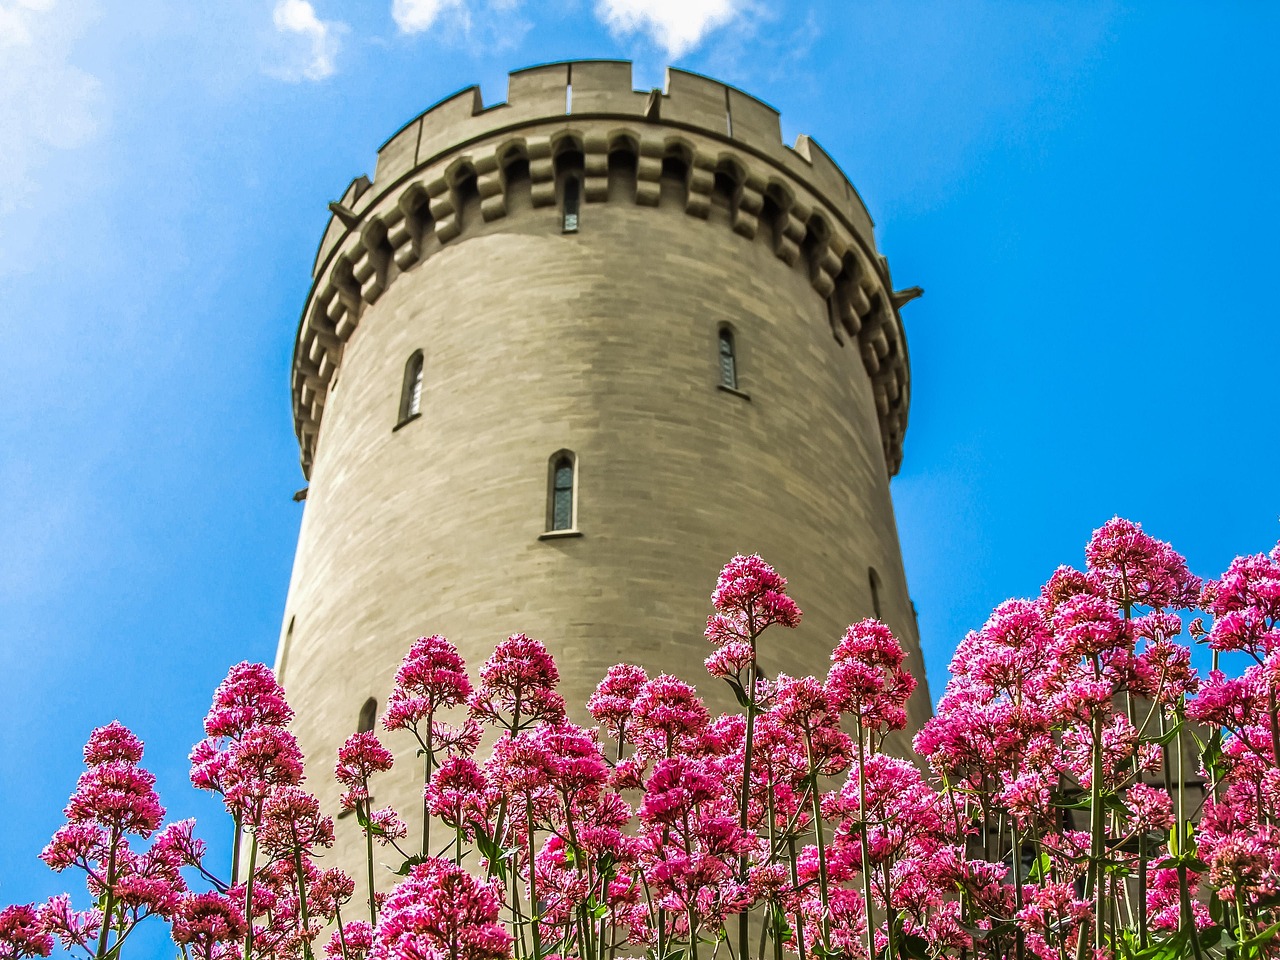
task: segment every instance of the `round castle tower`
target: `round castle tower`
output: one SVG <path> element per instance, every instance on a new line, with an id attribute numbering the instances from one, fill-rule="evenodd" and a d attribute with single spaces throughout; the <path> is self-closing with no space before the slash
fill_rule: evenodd
<path id="1" fill-rule="evenodd" d="M 879 615 L 903 642 L 920 685 L 910 705 L 913 727 L 929 716 L 930 703 L 888 486 L 901 461 L 909 398 L 909 360 L 898 307 L 918 291 L 894 292 L 867 211 L 836 164 L 807 136 L 785 147 L 776 110 L 730 86 L 672 68 L 664 90 L 634 91 L 627 62 L 583 61 L 534 67 L 510 74 L 507 102 L 485 106 L 475 86 L 430 107 L 380 147 L 373 182 L 360 176 L 337 203 L 319 249 L 292 362 L 293 409 L 308 492 L 275 668 L 298 714 L 294 727 L 313 769 L 309 785 L 334 814 L 339 790 L 329 776 L 338 745 L 380 713 L 398 663 L 414 637 L 439 632 L 456 643 L 474 673 L 498 641 L 518 631 L 544 641 L 556 657 L 571 713 L 584 720 L 583 704 L 610 664 L 630 662 L 695 683 L 714 708 L 733 705 L 728 688 L 702 668 L 711 648 L 701 636 L 717 572 L 734 553 L 758 552 L 786 576 L 805 617 L 797 631 L 770 630 L 760 657 L 770 675 L 824 673 L 832 647 L 852 620 Z M 413 829 L 421 801 L 421 769 L 408 734 L 387 734 L 399 761 L 375 797 L 398 808 Z M 339 827 L 338 862 L 359 862 L 359 830 Z"/>

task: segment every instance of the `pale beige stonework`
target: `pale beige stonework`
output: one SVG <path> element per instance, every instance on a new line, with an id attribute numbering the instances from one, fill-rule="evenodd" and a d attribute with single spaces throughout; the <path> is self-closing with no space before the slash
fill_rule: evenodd
<path id="1" fill-rule="evenodd" d="M 339 810 L 331 763 L 368 697 L 384 704 L 397 665 L 414 636 L 439 632 L 457 644 L 474 671 L 501 638 L 519 631 L 544 641 L 556 657 L 574 718 L 609 665 L 625 660 L 696 683 L 717 709 L 731 706 L 727 687 L 705 674 L 703 629 L 716 573 L 734 552 L 758 552 L 786 576 L 805 617 L 798 630 L 767 633 L 762 659 L 769 673 L 821 673 L 846 624 L 873 614 L 868 570 L 879 574 L 883 617 L 903 642 L 920 687 L 910 706 L 914 726 L 929 716 L 930 704 L 895 526 L 888 479 L 899 463 L 908 402 L 907 350 L 885 264 L 874 249 L 870 220 L 852 187 L 813 142 L 782 146 L 776 113 L 740 92 L 695 75 L 671 71 L 666 94 L 633 93 L 627 64 L 577 61 L 513 73 L 508 104 L 478 110 L 478 93 L 464 91 L 411 123 L 383 146 L 373 183 L 353 183 L 324 238 L 294 357 L 294 404 L 309 488 L 277 662 L 309 763 L 309 784 L 332 814 Z M 546 539 L 549 457 L 563 449 L 577 455 L 578 537 Z M 409 734 L 383 734 L 400 764 L 375 794 L 420 829 L 421 772 Z M 425 358 L 421 416 L 397 429 L 406 360 L 419 349 Z M 740 394 L 719 389 L 718 331 L 726 323 L 735 331 Z M 564 179 L 580 168 L 584 189 L 579 231 L 563 233 L 559 198 Z M 356 825 L 340 820 L 335 861 L 352 868 L 363 861 Z"/>

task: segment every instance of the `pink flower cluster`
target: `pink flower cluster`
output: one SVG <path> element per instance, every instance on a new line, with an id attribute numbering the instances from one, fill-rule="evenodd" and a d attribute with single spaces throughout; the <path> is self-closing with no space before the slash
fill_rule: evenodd
<path id="1" fill-rule="evenodd" d="M 142 744 L 118 723 L 94 732 L 66 821 L 42 856 L 54 869 L 81 868 L 97 907 L 76 912 L 66 896 L 0 911 L 0 960 L 50 955 L 56 941 L 100 960 L 116 960 L 133 924 L 161 915 L 187 960 L 313 960 L 323 931 L 329 960 L 597 960 L 645 952 L 659 959 L 713 957 L 726 945 L 737 960 L 927 958 L 1070 960 L 1178 956 L 1280 958 L 1280 549 L 1235 560 L 1221 578 L 1203 585 L 1171 547 L 1117 517 L 1093 534 L 1083 570 L 1060 567 L 1034 598 L 1006 601 L 958 646 L 937 712 L 915 735 L 916 761 L 887 753 L 891 732 L 906 729 L 915 682 L 891 628 L 876 619 L 853 623 L 836 642 L 825 676 L 792 677 L 766 669 L 774 647 L 770 627 L 796 628 L 802 618 L 784 579 L 757 555 L 732 558 L 712 593 L 707 672 L 730 686 L 743 711 L 714 715 L 688 681 L 622 663 L 610 669 L 586 705 L 595 727 L 569 721 L 554 661 L 542 643 L 520 634 L 499 643 L 473 683 L 456 648 L 440 635 L 416 640 L 397 673 L 382 726 L 410 734 L 423 761 L 423 811 L 374 810 L 374 790 L 396 759 L 373 731 L 355 733 L 339 748 L 334 775 L 367 847 L 367 919 L 348 916 L 356 881 L 317 860 L 334 841 L 334 822 L 303 784 L 303 764 L 284 694 L 266 666 L 238 664 L 219 687 L 192 759 L 192 783 L 221 797 L 236 825 L 237 848 L 228 884 L 208 873 L 190 820 L 159 829 L 163 813 L 141 761 Z M 404 860 L 393 890 L 378 892 L 375 843 Z M 1192 666 L 1182 617 L 1203 610 L 1185 631 L 1209 650 L 1215 666 L 1203 679 Z M 190 892 L 180 871 L 197 871 L 211 889 Z M 408 845 L 408 824 L 421 818 L 422 842 Z M 151 836 L 150 848 L 139 854 L 129 844 Z"/>

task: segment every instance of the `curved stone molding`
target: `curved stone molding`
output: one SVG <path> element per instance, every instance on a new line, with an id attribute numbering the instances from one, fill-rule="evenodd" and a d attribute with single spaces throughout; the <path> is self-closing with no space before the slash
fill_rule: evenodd
<path id="1" fill-rule="evenodd" d="M 690 217 L 721 220 L 744 242 L 764 242 L 787 267 L 806 271 L 816 296 L 826 300 L 832 335 L 859 359 L 872 384 L 887 474 L 899 470 L 909 405 L 910 375 L 906 341 L 884 258 L 875 251 L 871 220 L 852 185 L 816 143 L 802 135 L 793 149 L 782 144 L 777 111 L 742 92 L 701 75 L 670 69 L 664 91 L 633 91 L 629 62 L 577 61 L 529 68 L 510 74 L 508 101 L 485 107 L 475 86 L 445 99 L 402 128 L 379 151 L 374 180 L 356 178 L 338 202 L 321 244 L 295 347 L 292 380 L 295 422 L 304 474 L 311 475 L 326 399 L 340 368 L 344 346 L 356 329 L 366 306 L 375 303 L 398 277 L 444 247 L 496 229 L 509 216 L 547 216 L 537 210 L 554 206 L 565 176 L 581 176 L 583 208 L 602 202 L 629 202 L 650 207 L 678 201 Z"/>

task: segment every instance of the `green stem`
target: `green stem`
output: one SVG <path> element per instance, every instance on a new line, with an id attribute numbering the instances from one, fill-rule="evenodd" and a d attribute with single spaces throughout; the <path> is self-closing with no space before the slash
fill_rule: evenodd
<path id="1" fill-rule="evenodd" d="M 818 782 L 818 770 L 813 758 L 811 733 L 806 726 L 805 733 L 806 756 L 812 788 L 812 800 L 814 831 L 818 857 L 820 902 L 822 906 L 821 933 L 822 939 L 821 943 L 824 953 L 828 947 L 830 934 L 830 916 L 827 869 L 825 851 L 825 843 L 820 803 L 820 794 Z M 868 869 L 868 863 L 864 858 L 863 865 L 864 874 Z"/>
<path id="2" fill-rule="evenodd" d="M 542 960 L 542 947 L 539 920 L 539 911 L 536 882 L 535 859 L 535 835 L 533 814 L 531 805 L 526 803 L 527 820 L 529 884 L 534 952 L 535 960 Z M 566 813 L 568 813 L 568 804 L 566 800 Z"/>
<path id="3" fill-rule="evenodd" d="M 313 960 L 313 953 L 311 948 L 309 935 L 310 931 L 310 920 L 306 897 L 305 882 L 302 861 L 302 855 L 300 849 L 294 848 L 294 863 L 296 873 L 303 947 L 306 960 Z"/>
<path id="4" fill-rule="evenodd" d="M 242 835 L 242 823 L 240 815 L 236 814 L 233 818 L 234 833 L 233 838 L 230 887 L 238 885 L 239 867 L 241 855 Z"/>
<path id="5" fill-rule="evenodd" d="M 368 898 L 371 924 L 376 927 L 378 921 L 374 879 L 374 868 L 373 839 L 371 813 L 371 801 L 367 798 L 364 802 L 365 817 L 367 821 L 365 827 Z"/>
<path id="6" fill-rule="evenodd" d="M 257 852 L 256 834 L 251 837 L 248 874 L 246 878 L 245 903 L 246 936 L 244 951 L 244 960 L 249 960 L 253 947 L 254 926 L 253 921 L 253 893 Z"/>
<path id="7" fill-rule="evenodd" d="M 747 710 L 744 745 L 743 776 L 740 801 L 740 828 L 745 832 L 748 827 L 754 740 L 754 729 L 757 710 L 758 682 L 759 673 L 757 660 L 756 633 L 752 623 L 750 629 L 751 662 L 749 668 L 749 681 Z M 749 958 L 749 911 L 745 909 L 739 914 L 738 929 L 739 957 L 743 960 Z M 746 884 L 748 877 L 748 856 L 744 852 L 739 859 L 739 882 Z"/>
<path id="8" fill-rule="evenodd" d="M 865 769 L 866 751 L 865 732 L 860 714 L 855 722 L 858 742 L 858 796 L 860 827 L 859 835 L 866 923 L 867 955 L 869 959 L 875 956 L 872 889 L 869 866 L 869 844 L 866 807 L 866 784 Z"/>
<path id="9" fill-rule="evenodd" d="M 102 921 L 102 925 L 97 946 L 96 957 L 100 960 L 106 956 L 109 933 L 111 926 L 111 918 L 115 908 L 114 888 L 115 882 L 117 848 L 120 838 L 119 828 L 112 827 L 105 886 L 106 890 L 106 898 Z"/>

